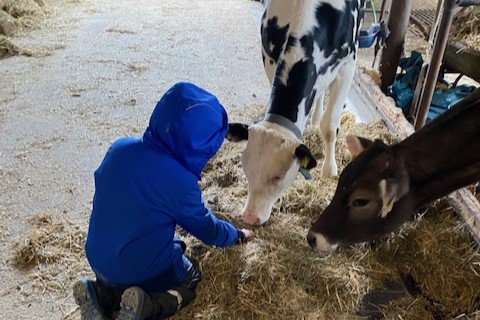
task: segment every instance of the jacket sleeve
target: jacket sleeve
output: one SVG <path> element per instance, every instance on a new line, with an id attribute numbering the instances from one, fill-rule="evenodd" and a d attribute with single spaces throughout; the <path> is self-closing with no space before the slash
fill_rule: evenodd
<path id="1" fill-rule="evenodd" d="M 191 186 L 188 190 L 184 190 L 175 201 L 172 217 L 182 228 L 206 244 L 211 246 L 226 247 L 236 243 L 239 238 L 239 232 L 235 226 L 228 222 L 215 217 L 210 210 L 205 206 L 200 190 L 196 184 L 195 187 Z"/>

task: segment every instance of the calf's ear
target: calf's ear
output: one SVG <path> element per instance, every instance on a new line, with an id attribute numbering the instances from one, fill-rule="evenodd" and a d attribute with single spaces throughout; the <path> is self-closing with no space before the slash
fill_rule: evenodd
<path id="1" fill-rule="evenodd" d="M 379 186 L 380 191 L 383 202 L 381 211 L 379 215 L 383 218 L 387 217 L 387 216 L 391 211 L 396 201 L 403 197 L 409 190 L 407 185 L 403 183 L 399 180 L 394 178 L 388 178 L 380 181 Z"/>
<path id="2" fill-rule="evenodd" d="M 299 161 L 302 168 L 309 170 L 313 168 L 317 165 L 317 161 L 315 159 L 312 155 L 311 152 L 307 146 L 303 144 L 300 144 L 295 150 L 295 155 Z"/>
<path id="3" fill-rule="evenodd" d="M 347 148 L 352 155 L 354 157 L 359 156 L 358 155 L 370 146 L 373 142 L 373 141 L 366 138 L 361 137 L 357 136 L 349 135 L 346 137 L 347 147 Z"/>
<path id="4" fill-rule="evenodd" d="M 228 132 L 226 138 L 228 140 L 232 142 L 239 142 L 244 140 L 248 140 L 248 125 L 240 123 L 229 123 L 228 128 Z"/>

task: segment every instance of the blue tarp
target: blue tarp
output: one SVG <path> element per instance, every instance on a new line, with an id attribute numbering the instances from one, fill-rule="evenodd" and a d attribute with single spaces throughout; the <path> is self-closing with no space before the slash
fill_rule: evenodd
<path id="1" fill-rule="evenodd" d="M 395 100 L 397 107 L 401 108 L 405 116 L 408 116 L 412 102 L 415 88 L 421 69 L 423 63 L 423 59 L 420 53 L 416 51 L 412 51 L 411 56 L 407 58 L 402 58 L 399 62 L 399 66 L 403 71 L 396 75 L 394 83 L 389 88 L 387 94 Z M 448 83 L 443 79 L 444 75 L 440 73 L 438 83 L 450 89 L 445 90 L 438 88 L 435 90 L 429 110 L 426 121 L 429 122 L 445 111 L 452 105 L 470 94 L 475 90 L 475 86 L 461 85 L 450 88 Z"/>

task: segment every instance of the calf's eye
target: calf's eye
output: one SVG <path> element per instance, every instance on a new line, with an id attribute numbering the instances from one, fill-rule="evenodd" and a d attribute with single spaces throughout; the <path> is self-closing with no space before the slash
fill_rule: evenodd
<path id="1" fill-rule="evenodd" d="M 367 199 L 354 199 L 352 202 L 352 206 L 355 207 L 364 207 L 368 205 L 369 204 L 369 200 Z"/>
<path id="2" fill-rule="evenodd" d="M 282 180 L 283 178 L 283 176 L 275 176 L 272 180 L 273 183 L 276 183 Z"/>
<path id="3" fill-rule="evenodd" d="M 278 175 L 273 177 L 269 180 L 270 183 L 275 184 L 282 180 L 285 177 L 282 175 Z"/>

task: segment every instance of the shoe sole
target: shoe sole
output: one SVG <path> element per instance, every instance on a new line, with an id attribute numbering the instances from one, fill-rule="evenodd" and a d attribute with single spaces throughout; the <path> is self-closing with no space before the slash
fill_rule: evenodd
<path id="1" fill-rule="evenodd" d="M 145 299 L 145 294 L 141 288 L 135 287 L 131 287 L 124 291 L 121 298 L 121 309 L 119 314 L 116 320 L 144 320 L 144 316 L 143 318 L 142 315 Z"/>
<path id="2" fill-rule="evenodd" d="M 96 300 L 95 292 L 93 286 L 89 282 L 89 280 L 82 280 L 75 283 L 73 289 L 73 296 L 76 303 L 80 308 L 81 316 L 81 320 L 108 320 L 108 318 L 104 317 L 99 310 L 98 304 Z"/>

